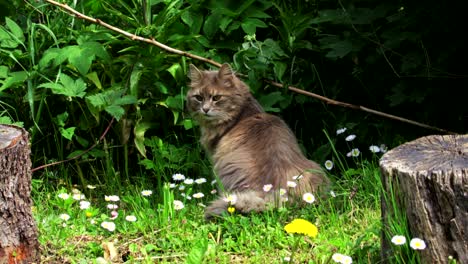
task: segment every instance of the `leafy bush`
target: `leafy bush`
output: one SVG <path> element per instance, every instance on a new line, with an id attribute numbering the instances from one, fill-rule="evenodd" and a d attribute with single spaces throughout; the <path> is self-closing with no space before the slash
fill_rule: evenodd
<path id="1" fill-rule="evenodd" d="M 291 85 L 335 99 L 384 111 L 459 132 L 467 131 L 467 115 L 462 96 L 456 96 L 466 84 L 466 75 L 455 66 L 466 53 L 463 42 L 455 39 L 462 25 L 456 15 L 462 9 L 452 5 L 431 1 L 423 10 L 413 3 L 396 2 L 274 1 L 147 1 L 121 0 L 110 3 L 95 0 L 82 2 L 68 1 L 72 8 L 134 34 L 154 39 L 171 47 L 220 62 L 231 62 L 239 73 L 247 74 L 245 80 L 266 110 L 281 115 L 295 131 L 308 154 L 320 162 L 324 161 L 329 144 L 321 129 L 332 131 L 344 126 L 355 129 L 361 142 L 386 143 L 391 146 L 406 140 L 432 132 L 405 124 L 345 108 L 330 106 L 311 98 L 273 87 L 261 81 L 265 78 Z M 153 143 L 156 138 L 163 146 L 173 146 L 176 160 L 168 163 L 187 163 L 186 149 L 194 145 L 198 132 L 184 112 L 187 58 L 166 52 L 154 46 L 124 37 L 105 28 L 59 11 L 58 7 L 32 0 L 26 6 L 17 0 L 7 4 L 6 16 L 0 27 L 0 121 L 4 123 L 20 122 L 31 132 L 34 166 L 83 154 L 76 162 L 62 164 L 63 168 L 78 172 L 81 181 L 112 181 L 119 172 L 127 179 L 145 166 L 167 159 Z M 199 173 L 210 173 L 195 166 L 187 169 Z M 108 134 L 104 133 L 111 120 L 116 120 Z M 438 107 L 440 101 L 451 101 L 450 106 Z M 103 143 L 88 151 L 105 134 Z"/>

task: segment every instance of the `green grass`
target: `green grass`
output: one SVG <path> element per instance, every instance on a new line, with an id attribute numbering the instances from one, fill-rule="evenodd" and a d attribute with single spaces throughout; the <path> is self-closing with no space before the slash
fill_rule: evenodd
<path id="1" fill-rule="evenodd" d="M 332 253 L 337 252 L 352 256 L 355 263 L 375 263 L 379 260 L 380 216 L 378 190 L 362 192 L 360 185 L 365 185 L 374 180 L 378 174 L 376 167 L 363 167 L 361 178 L 354 181 L 338 181 L 334 187 L 335 197 L 300 208 L 282 208 L 246 216 L 235 214 L 227 216 L 212 223 L 205 222 L 203 218 L 203 208 L 199 203 L 207 204 L 215 197 L 210 192 L 212 187 L 209 181 L 200 185 L 194 184 L 186 187 L 184 193 L 204 192 L 205 198 L 186 200 L 181 195 L 182 191 L 163 187 L 159 190 L 153 190 L 153 195 L 145 197 L 140 192 L 146 188 L 129 187 L 119 194 L 120 201 L 114 203 L 118 205 L 118 217 L 113 221 L 117 227 L 112 233 L 99 225 L 104 221 L 109 221 L 110 213 L 103 195 L 114 195 L 106 192 L 106 186 L 99 186 L 95 189 L 78 188 L 92 205 L 89 209 L 83 210 L 79 208 L 79 202 L 71 197 L 65 200 L 58 197 L 60 193 L 72 194 L 72 190 L 62 187 L 56 190 L 38 188 L 44 184 L 36 180 L 33 185 L 34 212 L 39 226 L 44 263 L 92 263 L 99 257 L 103 257 L 105 253 L 102 244 L 110 242 L 116 247 L 118 254 L 117 261 L 131 263 L 149 263 L 184 262 L 197 254 L 202 255 L 204 263 L 259 263 L 267 261 L 271 263 L 282 263 L 284 258 L 291 255 L 293 246 L 298 238 L 299 240 L 294 256 L 294 263 L 329 263 Z M 295 234 L 289 234 L 284 231 L 284 225 L 296 218 L 302 218 L 312 222 L 319 227 L 319 234 L 315 239 Z M 185 207 L 181 210 L 173 210 L 172 199 L 183 200 Z M 134 215 L 137 219 L 136 223 L 124 220 L 126 215 Z M 66 222 L 58 217 L 63 213 L 70 215 L 70 219 Z"/>
<path id="2" fill-rule="evenodd" d="M 39 239 L 42 246 L 42 263 L 106 263 L 103 258 L 107 259 L 110 252 L 107 248 L 115 248 L 115 263 L 286 263 L 285 258 L 292 257 L 291 263 L 333 263 L 332 254 L 339 253 L 352 257 L 353 263 L 381 263 L 380 254 L 381 225 L 380 200 L 382 187 L 376 154 L 367 160 L 340 155 L 333 147 L 335 167 L 330 170 L 330 177 L 334 183 L 332 189 L 335 195 L 305 206 L 272 209 L 262 213 L 246 215 L 232 214 L 212 222 L 205 222 L 203 216 L 204 207 L 217 196 L 211 192 L 215 187 L 209 178 L 211 174 L 210 165 L 200 155 L 199 149 L 186 147 L 178 148 L 155 138 L 149 144 L 155 157 L 163 157 L 158 159 L 146 159 L 140 163 L 146 168 L 147 175 L 140 174 L 132 179 L 133 185 L 113 179 L 114 172 L 104 177 L 103 183 L 92 189 L 85 186 L 72 186 L 65 178 L 56 189 L 45 180 L 33 180 L 34 214 L 37 220 L 40 233 Z M 306 219 L 318 226 L 318 235 L 314 238 L 298 234 L 288 234 L 283 227 L 296 218 Z M 405 246 L 393 246 L 392 263 L 418 263 L 417 252 Z M 410 236 L 404 215 L 397 215 L 391 222 L 389 237 L 400 235 Z M 194 179 L 205 177 L 206 183 L 178 184 L 174 189 L 169 186 L 173 174 L 178 172 Z M 72 197 L 73 192 L 83 193 L 92 206 L 86 209 L 80 209 L 80 202 Z M 107 208 L 109 203 L 117 205 L 118 218 L 111 219 L 111 210 Z M 100 226 L 104 222 L 114 222 L 116 228 L 112 232 Z M 115 202 L 105 201 L 105 195 L 118 195 L 120 199 Z M 183 201 L 184 208 L 176 210 L 173 200 Z M 142 195 L 142 190 L 150 189 L 153 193 L 149 196 Z M 138 219 L 134 222 L 125 220 L 130 214 Z M 193 194 L 203 192 L 204 197 L 196 199 Z M 384 194 L 390 202 L 395 201 L 391 194 Z M 66 221 L 59 217 L 65 213 L 71 218 Z M 58 196 L 64 193 L 71 195 L 67 200 Z M 183 185 L 185 190 L 178 189 Z"/>

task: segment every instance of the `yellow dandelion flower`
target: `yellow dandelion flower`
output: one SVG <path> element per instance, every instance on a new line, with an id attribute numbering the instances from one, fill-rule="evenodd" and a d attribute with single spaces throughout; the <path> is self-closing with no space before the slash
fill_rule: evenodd
<path id="1" fill-rule="evenodd" d="M 316 237 L 318 233 L 318 229 L 315 225 L 308 221 L 303 219 L 295 219 L 290 223 L 288 224 L 284 227 L 285 231 L 289 233 L 293 233 L 304 234 L 313 238 L 315 238 Z"/>
<path id="2" fill-rule="evenodd" d="M 233 206 L 229 207 L 228 207 L 227 211 L 232 214 L 235 212 L 235 207 L 231 207 Z"/>

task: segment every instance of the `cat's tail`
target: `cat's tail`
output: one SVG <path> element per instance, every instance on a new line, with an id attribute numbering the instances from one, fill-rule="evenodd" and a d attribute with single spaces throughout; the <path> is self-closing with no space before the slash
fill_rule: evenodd
<path id="1" fill-rule="evenodd" d="M 225 195 L 215 200 L 206 208 L 205 213 L 205 219 L 210 220 L 216 217 L 218 217 L 227 212 L 232 213 L 238 213 L 245 214 L 253 212 L 259 212 L 264 211 L 268 208 L 269 204 L 269 199 L 265 199 L 261 193 L 256 191 L 248 190 L 250 191 L 237 192 L 230 194 Z"/>

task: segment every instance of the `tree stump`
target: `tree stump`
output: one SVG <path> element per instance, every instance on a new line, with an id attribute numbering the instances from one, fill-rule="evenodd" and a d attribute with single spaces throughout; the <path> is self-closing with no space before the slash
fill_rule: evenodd
<path id="1" fill-rule="evenodd" d="M 451 135 L 441 136 L 435 135 L 421 138 L 404 144 L 384 154 L 380 161 L 381 176 L 384 192 L 382 196 L 382 219 L 383 223 L 382 236 L 382 260 L 388 260 L 392 253 L 391 237 L 399 234 L 392 234 L 390 223 L 395 215 L 406 215 L 410 231 L 413 237 L 418 237 L 425 240 L 427 247 L 420 252 L 421 263 L 447 263 L 450 255 L 460 263 L 468 263 L 468 135 Z"/>
<path id="2" fill-rule="evenodd" d="M 31 171 L 30 148 L 28 138 L 28 133 L 23 129 L 12 126 L 0 125 L 0 264 L 27 263 L 39 263 L 40 257 L 40 252 L 39 243 L 37 239 L 37 227 L 31 211 L 32 201 L 30 197 L 31 187 Z"/>

